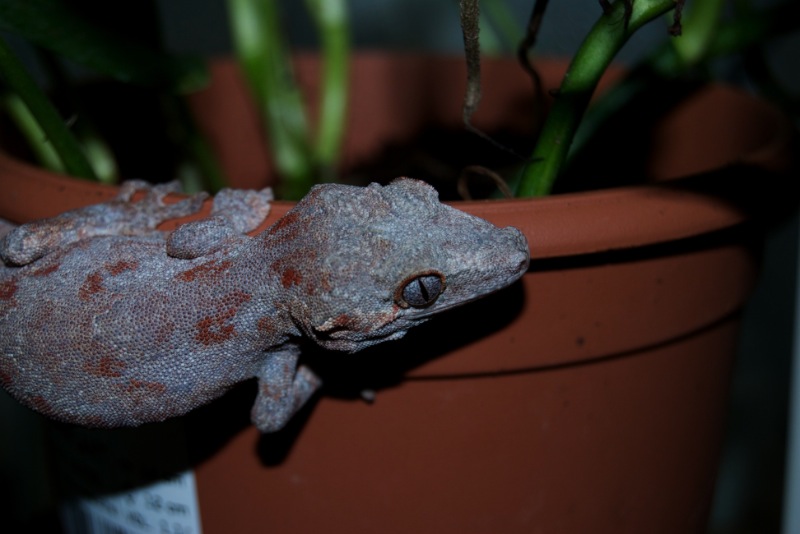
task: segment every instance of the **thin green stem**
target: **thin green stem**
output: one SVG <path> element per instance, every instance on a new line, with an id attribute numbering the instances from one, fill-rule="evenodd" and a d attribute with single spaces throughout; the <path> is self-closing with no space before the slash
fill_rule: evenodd
<path id="1" fill-rule="evenodd" d="M 47 77 L 49 92 L 53 101 L 61 102 L 65 109 L 71 110 L 71 115 L 77 119 L 71 123 L 70 130 L 80 144 L 86 157 L 95 173 L 99 182 L 109 184 L 117 183 L 119 176 L 119 172 L 115 156 L 109 145 L 97 129 L 90 113 L 86 112 L 83 99 L 55 54 L 47 49 L 36 47 L 37 57 L 39 64 Z M 35 143 L 29 140 L 29 146 L 33 147 Z M 64 172 L 59 159 L 60 172 Z M 46 168 L 50 168 L 46 163 L 41 162 Z"/>
<path id="2" fill-rule="evenodd" d="M 16 93 L 7 93 L 2 96 L 2 103 L 3 109 L 25 139 L 37 162 L 46 169 L 60 173 L 65 172 L 61 159 L 50 143 L 42 142 L 47 137 L 28 107 Z"/>
<path id="3" fill-rule="evenodd" d="M 688 4 L 689 10 L 685 11 L 682 19 L 683 33 L 681 39 L 672 40 L 671 43 L 681 60 L 688 65 L 693 65 L 703 60 L 717 33 L 717 29 L 722 19 L 722 9 L 724 5 L 724 0 L 694 0 Z"/>
<path id="4" fill-rule="evenodd" d="M 701 48 L 697 48 L 694 53 L 703 52 L 700 56 L 695 55 L 689 62 L 686 56 L 679 55 L 676 44 L 683 39 L 690 38 L 698 22 L 691 9 L 683 18 L 683 33 L 680 39 L 666 41 L 627 72 L 626 77 L 593 103 L 582 120 L 571 146 L 567 165 L 581 158 L 584 151 L 606 123 L 621 115 L 631 103 L 640 101 L 677 78 L 702 78 L 706 70 L 698 68 L 720 57 L 743 54 L 748 73 L 756 85 L 767 91 L 770 100 L 781 102 L 785 109 L 798 109 L 797 101 L 782 92 L 768 73 L 758 59 L 762 44 L 777 37 L 797 31 L 800 26 L 800 3 L 791 2 L 757 10 L 747 9 L 719 22 L 712 20 L 706 21 L 715 26 L 715 32 Z"/>
<path id="5" fill-rule="evenodd" d="M 325 179 L 333 178 L 340 155 L 346 120 L 347 106 L 350 43 L 347 4 L 346 0 L 306 0 L 307 8 L 315 21 L 320 35 L 323 64 L 320 110 L 317 133 L 316 158 Z"/>
<path id="6" fill-rule="evenodd" d="M 241 67 L 265 122 L 276 167 L 282 178 L 281 189 L 282 196 L 287 199 L 297 199 L 303 196 L 315 181 L 313 151 L 309 141 L 309 131 L 302 97 L 293 80 L 290 56 L 281 31 L 279 16 L 275 0 L 229 0 L 228 5 L 234 42 Z"/>
<path id="7" fill-rule="evenodd" d="M 4 40 L 0 37 L 0 76 L 11 91 L 16 94 L 29 109 L 31 116 L 35 119 L 45 136 L 37 141 L 41 143 L 49 143 L 62 162 L 64 170 L 72 176 L 93 180 L 97 178 L 80 145 L 66 126 L 63 120 L 45 95 L 7 45 Z"/>
<path id="8" fill-rule="evenodd" d="M 519 197 L 541 196 L 548 194 L 565 161 L 576 130 L 599 80 L 616 54 L 634 32 L 644 25 L 674 8 L 675 0 L 636 0 L 633 4 L 633 10 L 627 26 L 624 21 L 625 5 L 621 0 L 616 0 L 608 12 L 602 15 L 582 44 L 569 67 L 544 125 L 528 166 L 523 173 L 517 193 Z"/>

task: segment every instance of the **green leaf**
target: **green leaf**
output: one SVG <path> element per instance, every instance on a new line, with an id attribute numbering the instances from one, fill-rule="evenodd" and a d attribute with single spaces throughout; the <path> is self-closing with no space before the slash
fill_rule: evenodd
<path id="1" fill-rule="evenodd" d="M 599 79 L 616 54 L 632 34 L 645 24 L 674 9 L 674 0 L 635 0 L 628 24 L 623 23 L 626 7 L 623 0 L 615 0 L 610 10 L 602 15 L 590 31 L 572 60 L 544 124 L 530 160 L 530 164 L 525 167 L 516 193 L 518 197 L 544 196 L 550 193 L 554 182 L 565 162 L 574 136 Z"/>
<path id="2" fill-rule="evenodd" d="M 177 92 L 188 92 L 202 87 L 207 81 L 208 77 L 204 64 L 199 59 L 173 57 L 161 52 L 155 47 L 125 35 L 111 27 L 97 23 L 91 12 L 92 2 L 66 2 L 58 0 L 0 0 L 0 29 L 15 33 L 72 61 L 120 81 L 142 85 L 164 87 Z"/>
<path id="3" fill-rule="evenodd" d="M 717 34 L 718 27 L 722 19 L 723 10 L 725 5 L 723 0 L 696 0 L 689 3 L 689 8 L 684 14 L 682 20 L 683 32 L 681 38 L 670 41 L 681 60 L 688 65 L 692 65 L 701 62 L 707 55 L 708 50 Z"/>
<path id="4" fill-rule="evenodd" d="M 81 147 L 66 126 L 58 112 L 39 88 L 21 63 L 11 51 L 4 40 L 0 38 L 0 79 L 11 92 L 19 97 L 20 103 L 27 107 L 26 111 L 18 112 L 16 117 L 23 117 L 23 122 L 18 121 L 19 125 L 29 125 L 27 136 L 35 143 L 49 145 L 53 148 L 33 148 L 37 154 L 49 153 L 48 158 L 56 154 L 63 165 L 63 169 L 74 176 L 96 181 L 96 176 Z"/>
<path id="5" fill-rule="evenodd" d="M 276 0 L 227 0 L 228 9 L 234 44 L 241 69 L 249 85 L 252 95 L 260 110 L 269 137 L 269 141 L 276 167 L 282 179 L 280 190 L 281 198 L 295 200 L 301 198 L 316 181 L 316 164 L 303 97 L 295 81 L 288 46 L 282 31 Z"/>
<path id="6" fill-rule="evenodd" d="M 326 177 L 332 177 L 339 158 L 346 125 L 350 45 L 349 38 L 349 26 L 346 0 L 306 0 L 306 6 L 316 24 L 320 38 L 323 61 L 322 78 L 322 86 L 316 148 L 316 159 Z"/>

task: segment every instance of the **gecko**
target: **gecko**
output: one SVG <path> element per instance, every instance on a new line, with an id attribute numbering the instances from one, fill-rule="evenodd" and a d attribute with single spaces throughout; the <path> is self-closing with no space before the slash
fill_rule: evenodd
<path id="1" fill-rule="evenodd" d="M 250 419 L 261 432 L 279 431 L 322 385 L 311 368 L 298 362 L 304 337 L 327 349 L 350 352 L 401 337 L 411 328 L 442 312 L 511 285 L 528 270 L 530 253 L 525 236 L 513 227 L 501 228 L 440 202 L 436 190 L 422 181 L 402 177 L 384 186 L 317 185 L 280 220 L 256 236 L 247 234 L 266 218 L 272 198 L 270 191 L 223 190 L 215 195 L 209 216 L 165 232 L 157 227 L 161 222 L 197 212 L 207 195 L 200 193 L 175 202 L 165 202 L 166 195 L 178 189 L 168 184 L 151 186 L 142 181 L 124 182 L 116 199 L 18 226 L 7 225 L 0 247 L 0 385 L 23 404 L 51 418 L 90 427 L 135 426 L 179 416 L 224 394 L 235 384 L 256 377 L 258 385 Z M 144 190 L 144 197 L 134 201 L 135 192 Z"/>

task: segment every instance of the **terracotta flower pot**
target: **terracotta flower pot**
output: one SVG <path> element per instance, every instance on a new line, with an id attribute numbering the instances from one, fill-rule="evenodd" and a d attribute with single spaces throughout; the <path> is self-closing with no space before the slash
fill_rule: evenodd
<path id="1" fill-rule="evenodd" d="M 713 85 L 694 93 L 649 133 L 653 139 L 643 185 L 538 199 L 455 203 L 460 208 L 498 223 L 520 227 L 530 242 L 533 261 L 529 273 L 512 288 L 424 325 L 403 340 L 352 356 L 315 355 L 329 389 L 282 434 L 261 437 L 246 421 L 252 392 L 245 388 L 185 418 L 204 532 L 417 532 L 703 532 L 713 491 L 740 310 L 754 282 L 758 266 L 749 229 L 772 198 L 790 189 L 772 171 L 785 169 L 791 158 L 789 125 L 770 107 L 733 89 Z M 432 125 L 458 128 L 465 73 L 461 59 L 364 56 L 354 61 L 344 167 L 354 167 L 388 143 L 406 141 Z M 214 64 L 214 84 L 192 102 L 230 176 L 246 187 L 262 186 L 271 172 L 254 113 L 231 63 Z M 0 153 L 0 216 L 21 221 L 108 198 L 114 189 L 49 175 Z M 474 124 L 485 130 L 528 128 L 530 81 L 512 62 L 490 61 L 484 65 L 485 94 Z M 545 61 L 538 65 L 547 88 L 557 86 L 565 64 Z M 317 60 L 302 56 L 296 68 L 313 96 Z M 45 192 L 58 193 L 57 203 L 26 209 Z M 377 390 L 374 404 L 358 399 L 361 389 Z M 285 213 L 291 204 L 279 202 L 266 224 Z"/>

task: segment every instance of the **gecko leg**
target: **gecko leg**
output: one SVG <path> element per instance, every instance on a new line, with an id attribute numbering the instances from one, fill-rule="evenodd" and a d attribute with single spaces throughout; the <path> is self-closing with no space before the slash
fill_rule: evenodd
<path id="1" fill-rule="evenodd" d="M 222 217 L 237 233 L 245 233 L 255 229 L 266 217 L 270 210 L 270 202 L 275 199 L 270 188 L 266 188 L 259 191 L 234 189 L 223 189 L 215 195 L 210 216 Z"/>
<path id="2" fill-rule="evenodd" d="M 271 190 L 267 188 L 261 191 L 230 189 L 224 189 L 218 192 L 214 198 L 210 216 L 202 220 L 185 223 L 169 234 L 167 238 L 167 254 L 173 258 L 192 259 L 207 255 L 226 247 L 234 247 L 249 240 L 246 232 L 255 229 L 269 213 L 270 203 L 273 198 Z"/>
<path id="3" fill-rule="evenodd" d="M 321 385 L 321 380 L 306 366 L 297 366 L 297 359 L 299 352 L 295 350 L 288 350 L 277 354 L 271 354 L 263 366 L 258 376 L 258 394 L 251 412 L 251 419 L 261 433 L 272 432 L 282 429 L 289 420 L 308 400 Z"/>
<path id="4" fill-rule="evenodd" d="M 97 236 L 114 235 L 145 235 L 157 232 L 157 225 L 166 220 L 191 214 L 199 209 L 207 195 L 202 192 L 170 205 L 164 202 L 165 195 L 178 190 L 177 184 L 173 183 L 152 186 L 142 181 L 130 181 L 122 184 L 119 195 L 112 201 L 66 212 L 51 218 L 30 222 L 17 227 L 7 234 L 0 243 L 0 256 L 6 264 L 23 265 L 30 263 L 49 253 L 79 241 Z M 138 202 L 130 202 L 136 190 L 146 190 L 146 196 Z"/>

